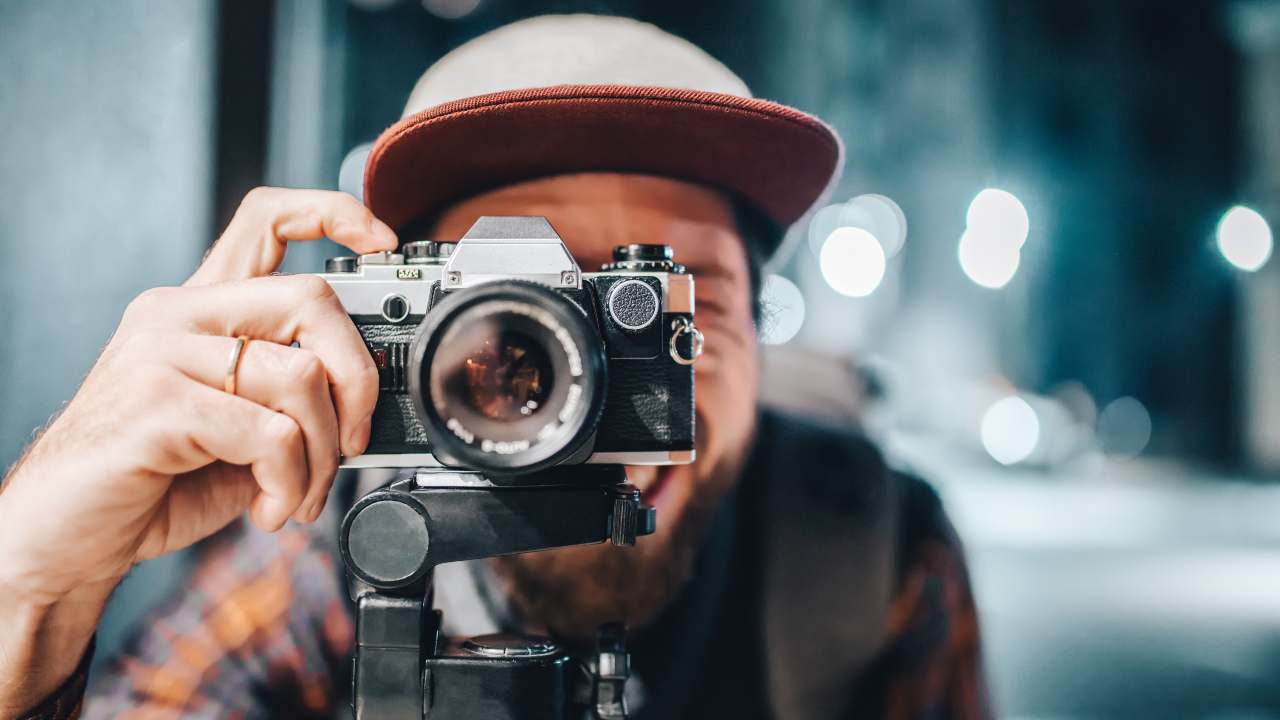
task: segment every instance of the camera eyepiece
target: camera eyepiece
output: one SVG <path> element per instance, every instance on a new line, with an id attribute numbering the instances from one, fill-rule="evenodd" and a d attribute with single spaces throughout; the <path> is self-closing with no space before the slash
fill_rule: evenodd
<path id="1" fill-rule="evenodd" d="M 531 472 L 557 464 L 569 456 L 592 434 L 605 400 L 607 363 L 600 334 L 581 309 L 563 294 L 534 282 L 507 280 L 486 283 L 461 293 L 447 295 L 424 320 L 410 349 L 409 388 L 414 405 L 437 456 L 446 464 L 500 472 Z"/>

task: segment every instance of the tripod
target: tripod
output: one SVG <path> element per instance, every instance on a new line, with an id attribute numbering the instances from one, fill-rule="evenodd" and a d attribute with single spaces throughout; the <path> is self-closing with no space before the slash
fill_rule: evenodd
<path id="1" fill-rule="evenodd" d="M 584 667 L 550 638 L 502 633 L 457 640 L 443 636 L 441 613 L 431 608 L 433 568 L 443 563 L 606 541 L 623 547 L 655 529 L 655 510 L 641 505 L 639 491 L 627 484 L 621 466 L 580 465 L 555 468 L 531 475 L 504 477 L 476 471 L 424 467 L 362 497 L 346 515 L 340 532 L 340 554 L 353 580 L 357 630 L 352 689 L 353 710 L 357 720 L 417 717 L 444 720 L 481 717 L 496 720 L 563 720 L 572 717 L 626 718 L 623 690 L 629 672 L 622 626 L 604 625 L 598 633 L 595 657 Z M 574 671 L 590 680 L 585 697 L 573 695 Z"/>

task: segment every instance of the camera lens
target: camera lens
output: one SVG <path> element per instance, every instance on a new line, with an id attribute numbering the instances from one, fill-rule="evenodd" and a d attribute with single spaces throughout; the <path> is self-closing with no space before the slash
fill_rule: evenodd
<path id="1" fill-rule="evenodd" d="M 584 312 L 563 294 L 532 282 L 498 281 L 450 293 L 426 317 L 411 348 L 410 391 L 434 454 L 445 464 L 503 472 L 530 472 L 557 464 L 578 449 L 593 430 L 604 401 L 606 363 L 599 334 Z"/>
<path id="2" fill-rule="evenodd" d="M 519 420 L 532 416 L 544 407 L 554 383 L 554 375 L 547 350 L 535 339 L 524 333 L 516 331 L 500 331 L 497 336 L 484 337 L 475 349 L 463 359 L 459 380 L 464 384 L 464 392 L 472 408 L 492 420 L 503 422 Z"/>

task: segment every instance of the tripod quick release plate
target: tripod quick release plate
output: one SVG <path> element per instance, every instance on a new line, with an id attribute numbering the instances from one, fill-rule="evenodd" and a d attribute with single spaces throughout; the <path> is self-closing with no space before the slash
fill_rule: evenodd
<path id="1" fill-rule="evenodd" d="M 383 591 L 424 592 L 424 580 L 431 569 L 443 563 L 606 541 L 622 546 L 633 545 L 638 536 L 653 533 L 656 524 L 655 509 L 642 505 L 638 489 L 626 483 L 622 467 L 614 466 L 579 466 L 522 477 L 520 482 L 489 477 L 485 473 L 449 470 L 435 478 L 421 471 L 362 497 L 345 516 L 339 541 L 342 558 L 351 574 L 370 586 Z"/>

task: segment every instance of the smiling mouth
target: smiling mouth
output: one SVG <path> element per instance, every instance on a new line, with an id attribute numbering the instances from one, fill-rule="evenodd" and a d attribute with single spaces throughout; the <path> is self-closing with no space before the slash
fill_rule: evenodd
<path id="1" fill-rule="evenodd" d="M 655 506 L 668 487 L 673 476 L 676 466 L 664 466 L 652 469 L 656 471 L 651 473 L 645 472 L 631 481 L 641 490 L 642 502 L 647 505 Z"/>

